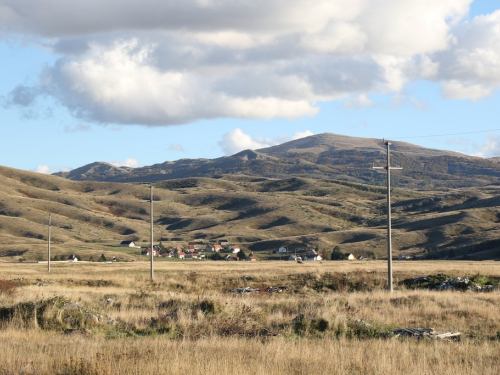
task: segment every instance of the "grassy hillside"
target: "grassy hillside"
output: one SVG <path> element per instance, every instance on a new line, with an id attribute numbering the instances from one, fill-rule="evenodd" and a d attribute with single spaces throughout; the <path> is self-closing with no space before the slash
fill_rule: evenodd
<path id="1" fill-rule="evenodd" d="M 191 178 L 163 181 L 155 184 L 155 199 L 162 200 L 154 203 L 155 241 L 161 240 L 165 245 L 180 245 L 195 239 L 207 242 L 223 238 L 240 245 L 246 253 L 251 252 L 260 257 L 272 257 L 272 251 L 283 245 L 299 252 L 318 247 L 323 252 L 327 252 L 337 245 L 357 255 L 384 257 L 386 253 L 385 188 L 340 181 L 296 178 L 280 179 L 256 178 L 233 175 L 215 179 L 205 178 Z M 147 185 L 99 182 L 80 182 L 8 168 L 0 167 L 1 184 L 0 195 L 0 259 L 46 260 L 48 214 L 52 213 L 52 255 L 76 253 L 85 260 L 91 257 L 95 260 L 103 253 L 121 260 L 133 260 L 138 258 L 138 250 L 119 248 L 118 244 L 124 240 L 132 240 L 145 247 L 149 242 L 149 204 L 140 201 L 149 198 L 149 189 Z M 498 187 L 491 186 L 474 189 L 458 189 L 435 192 L 429 191 L 421 192 L 395 188 L 393 192 L 393 240 L 394 256 L 416 254 L 432 257 L 499 259 L 497 240 L 500 236 Z"/>

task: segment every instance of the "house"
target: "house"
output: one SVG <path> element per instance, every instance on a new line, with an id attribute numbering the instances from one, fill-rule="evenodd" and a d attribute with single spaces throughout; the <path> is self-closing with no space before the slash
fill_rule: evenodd
<path id="1" fill-rule="evenodd" d="M 180 259 L 185 259 L 186 254 L 185 253 L 181 251 L 182 252 L 178 252 L 177 254 L 177 258 Z"/>
<path id="2" fill-rule="evenodd" d="M 193 255 L 193 253 L 185 253 L 184 258 L 185 259 L 190 259 L 190 260 L 194 258 Z"/>
<path id="3" fill-rule="evenodd" d="M 191 253 L 195 251 L 195 246 L 193 245 L 189 245 L 188 243 L 187 247 L 186 245 L 184 249 L 186 253 L 187 252 L 191 252 Z"/>
<path id="4" fill-rule="evenodd" d="M 307 261 L 318 261 L 323 260 L 323 259 L 322 255 L 317 253 L 315 250 L 312 250 L 307 253 L 306 252 L 305 259 Z"/>
<path id="5" fill-rule="evenodd" d="M 218 241 L 218 244 L 222 246 L 223 247 L 228 245 L 229 244 L 228 240 L 224 239 L 222 239 Z"/>
<path id="6" fill-rule="evenodd" d="M 306 256 L 305 260 L 311 261 L 318 260 L 323 260 L 323 256 L 320 254 L 315 254 L 307 253 Z"/>
<path id="7" fill-rule="evenodd" d="M 203 248 L 203 244 L 198 241 L 190 241 L 189 243 L 188 241 L 188 246 L 194 246 L 194 249 L 198 250 Z"/>
<path id="8" fill-rule="evenodd" d="M 208 244 L 205 249 L 205 251 L 210 252 L 220 252 L 222 250 L 222 246 L 219 244 Z"/>
<path id="9" fill-rule="evenodd" d="M 172 251 L 167 251 L 163 253 L 162 252 L 161 256 L 167 258 L 172 258 L 174 256 L 174 252 Z"/>
<path id="10" fill-rule="evenodd" d="M 153 248 L 153 256 L 158 256 L 160 253 L 160 248 L 158 245 L 154 245 Z M 151 253 L 151 246 L 149 245 L 146 249 L 142 250 L 141 253 L 143 255 L 148 255 L 148 257 Z"/>
<path id="11" fill-rule="evenodd" d="M 278 249 L 278 253 L 287 253 L 287 248 L 283 246 Z"/>
<path id="12" fill-rule="evenodd" d="M 237 261 L 239 260 L 237 256 L 236 255 L 232 255 L 228 254 L 224 257 L 225 260 L 230 261 Z"/>
<path id="13" fill-rule="evenodd" d="M 71 254 L 70 256 L 69 254 L 68 261 L 71 262 L 77 262 L 78 260 L 78 259 L 75 254 Z"/>
<path id="14" fill-rule="evenodd" d="M 350 253 L 346 253 L 345 255 L 345 259 L 348 260 L 356 260 L 356 256 L 355 258 L 354 254 Z"/>
<path id="15" fill-rule="evenodd" d="M 140 248 L 140 246 L 134 245 L 136 244 L 132 241 L 122 241 L 119 246 L 122 247 L 136 248 Z"/>
<path id="16" fill-rule="evenodd" d="M 257 260 L 255 256 L 250 256 L 248 257 L 249 261 L 256 261 Z"/>
<path id="17" fill-rule="evenodd" d="M 239 246 L 234 245 L 230 247 L 230 251 L 235 254 L 235 253 L 239 253 L 240 251 L 240 250 Z"/>
<path id="18" fill-rule="evenodd" d="M 302 261 L 302 258 L 299 256 L 294 255 L 290 255 L 290 258 L 289 256 L 288 260 L 293 261 Z"/>
<path id="19" fill-rule="evenodd" d="M 401 260 L 409 260 L 413 258 L 411 256 L 407 256 L 400 254 L 399 255 L 398 259 Z"/>

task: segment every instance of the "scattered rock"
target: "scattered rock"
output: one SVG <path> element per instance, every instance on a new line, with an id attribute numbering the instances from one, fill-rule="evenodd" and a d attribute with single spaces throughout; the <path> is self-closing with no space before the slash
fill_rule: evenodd
<path id="1" fill-rule="evenodd" d="M 93 332 L 87 329 L 82 328 L 80 329 L 66 329 L 64 332 L 64 334 L 76 334 L 89 335 Z"/>
<path id="2" fill-rule="evenodd" d="M 256 293 L 260 292 L 260 289 L 259 289 L 247 287 L 243 288 L 238 288 L 232 289 L 228 292 L 233 293 L 243 294 L 252 293 Z"/>
<path id="3" fill-rule="evenodd" d="M 276 286 L 278 287 L 270 286 L 266 286 L 262 288 L 261 289 L 248 287 L 242 288 L 237 288 L 229 290 L 230 293 L 246 294 L 249 293 L 258 293 L 262 292 L 269 293 L 280 293 L 289 289 L 285 286 Z"/>
<path id="4" fill-rule="evenodd" d="M 89 313 L 88 312 L 85 316 L 85 321 L 88 325 L 89 323 L 98 324 L 99 322 L 99 317 L 97 315 Z"/>
<path id="5" fill-rule="evenodd" d="M 80 307 L 77 304 L 69 302 L 66 302 L 63 307 L 64 310 L 75 311 L 80 311 Z"/>
<path id="6" fill-rule="evenodd" d="M 355 322 L 358 324 L 359 324 L 366 327 L 370 327 L 373 326 L 369 323 L 363 320 L 359 319 L 358 318 Z"/>
<path id="7" fill-rule="evenodd" d="M 436 331 L 432 328 L 400 328 L 402 329 L 392 330 L 394 337 L 409 337 L 419 339 L 427 339 L 449 341 L 456 341 L 460 340 L 461 332 L 440 332 Z"/>

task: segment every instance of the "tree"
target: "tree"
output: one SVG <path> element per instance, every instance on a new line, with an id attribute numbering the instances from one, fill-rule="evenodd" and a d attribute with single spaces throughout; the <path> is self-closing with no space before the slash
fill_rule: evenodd
<path id="1" fill-rule="evenodd" d="M 106 262 L 106 258 L 104 254 L 101 254 L 101 257 L 97 260 L 100 262 Z"/>
<path id="2" fill-rule="evenodd" d="M 342 250 L 339 246 L 335 246 L 331 254 L 331 260 L 342 260 L 346 257 L 345 256 Z"/>
<path id="3" fill-rule="evenodd" d="M 224 258 L 217 252 L 215 252 L 208 257 L 212 260 L 221 260 Z"/>
<path id="4" fill-rule="evenodd" d="M 239 260 L 243 260 L 246 259 L 246 255 L 242 249 L 240 249 L 240 250 L 237 254 Z"/>

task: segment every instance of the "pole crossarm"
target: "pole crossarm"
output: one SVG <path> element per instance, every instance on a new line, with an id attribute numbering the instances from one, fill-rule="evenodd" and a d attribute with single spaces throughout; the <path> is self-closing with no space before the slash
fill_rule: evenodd
<path id="1" fill-rule="evenodd" d="M 387 162 L 385 167 L 378 167 L 372 166 L 372 169 L 385 169 L 387 172 L 387 243 L 388 265 L 388 291 L 393 292 L 392 264 L 392 252 L 391 229 L 391 199 L 390 192 L 391 188 L 390 175 L 390 170 L 401 170 L 403 167 L 391 167 L 390 162 L 390 148 L 391 142 L 383 140 L 383 144 L 387 147 Z"/>

